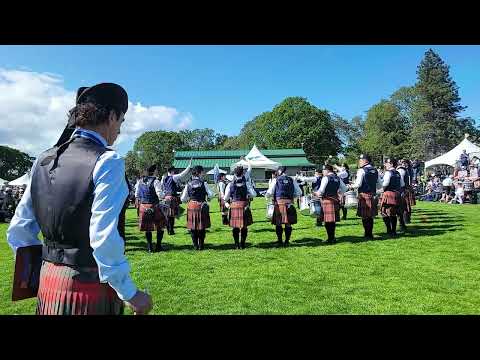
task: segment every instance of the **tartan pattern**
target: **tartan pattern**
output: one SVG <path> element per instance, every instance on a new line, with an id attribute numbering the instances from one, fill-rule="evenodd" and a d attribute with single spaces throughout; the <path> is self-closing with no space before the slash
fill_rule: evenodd
<path id="1" fill-rule="evenodd" d="M 407 192 L 405 190 L 402 194 L 401 192 L 399 207 L 398 205 L 398 213 L 400 214 L 407 213 L 411 213 L 412 210 L 411 207 Z"/>
<path id="2" fill-rule="evenodd" d="M 357 216 L 363 219 L 376 217 L 378 213 L 378 206 L 377 201 L 374 194 L 366 193 L 359 193 L 358 195 Z"/>
<path id="3" fill-rule="evenodd" d="M 168 217 L 177 217 L 179 214 L 179 207 L 180 201 L 178 197 L 176 196 L 170 195 L 166 195 L 165 197 L 165 201 L 168 206 L 169 206 L 167 214 Z"/>
<path id="4" fill-rule="evenodd" d="M 275 225 L 279 226 L 283 224 L 288 224 L 292 225 L 297 223 L 297 216 L 295 208 L 293 204 L 293 200 L 289 199 L 276 199 L 274 206 L 274 211 L 271 223 Z M 290 214 L 287 210 L 287 205 L 292 204 L 290 207 Z"/>
<path id="5" fill-rule="evenodd" d="M 413 188 L 409 187 L 407 187 L 405 191 L 406 191 L 407 196 L 407 200 L 409 203 L 410 207 L 415 206 L 416 204 L 415 193 Z M 411 209 L 410 210 L 411 212 Z"/>
<path id="6" fill-rule="evenodd" d="M 400 194 L 399 192 L 391 191 L 385 191 L 382 195 L 380 203 L 380 207 L 381 215 L 385 217 L 386 216 L 396 216 L 398 213 L 398 207 L 401 202 Z"/>
<path id="7" fill-rule="evenodd" d="M 56 264 L 44 261 L 41 268 L 39 289 L 37 297 L 37 302 L 36 315 L 122 315 L 124 310 L 124 305 L 116 293 L 108 284 L 99 282 L 98 272 L 98 268 L 80 268 L 72 267 L 61 264 Z"/>
<path id="8" fill-rule="evenodd" d="M 253 224 L 252 214 L 250 209 L 245 209 L 245 207 L 249 205 L 249 201 L 233 201 L 231 204 L 230 210 L 229 223 L 230 227 L 235 228 L 242 228 L 247 227 Z"/>
<path id="9" fill-rule="evenodd" d="M 335 222 L 340 222 L 340 216 L 339 212 L 340 206 L 340 202 L 338 197 L 324 196 L 321 201 L 322 207 L 322 213 L 319 218 L 322 221 L 326 223 Z"/>
<path id="10" fill-rule="evenodd" d="M 210 215 L 208 211 L 202 211 L 202 202 L 198 202 L 193 200 L 189 200 L 187 207 L 187 228 L 191 230 L 202 230 L 206 228 L 210 228 L 211 226 Z"/>
<path id="11" fill-rule="evenodd" d="M 150 231 L 160 230 L 166 227 L 166 217 L 162 212 L 159 207 L 152 204 L 140 204 L 139 215 L 139 227 L 140 231 L 145 231 L 152 232 Z M 153 220 L 147 220 L 144 213 L 147 208 L 155 208 L 155 214 Z"/>

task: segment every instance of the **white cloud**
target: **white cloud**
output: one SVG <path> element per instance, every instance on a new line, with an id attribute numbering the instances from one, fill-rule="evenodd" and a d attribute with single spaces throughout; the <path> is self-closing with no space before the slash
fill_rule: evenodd
<path id="1" fill-rule="evenodd" d="M 10 146 L 35 156 L 53 145 L 57 140 L 66 123 L 68 110 L 74 106 L 75 91 L 70 91 L 64 88 L 63 80 L 60 76 L 49 73 L 39 73 L 22 70 L 9 70 L 0 68 L 0 144 Z M 190 113 L 183 113 L 172 107 L 158 105 L 147 107 L 138 103 L 134 104 L 130 103 L 125 122 L 122 126 L 121 134 L 117 140 L 116 145 L 126 142 L 132 142 L 145 131 L 154 130 L 178 130 L 187 128 L 191 125 L 193 118 Z"/>

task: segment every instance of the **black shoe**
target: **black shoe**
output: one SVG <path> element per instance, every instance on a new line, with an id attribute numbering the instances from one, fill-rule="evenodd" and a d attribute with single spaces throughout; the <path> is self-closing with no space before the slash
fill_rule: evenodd
<path id="1" fill-rule="evenodd" d="M 400 229 L 402 232 L 406 232 L 407 231 L 407 227 L 405 226 L 400 226 Z"/>
<path id="2" fill-rule="evenodd" d="M 365 235 L 364 238 L 368 240 L 373 240 L 374 239 L 373 235 Z"/>
<path id="3" fill-rule="evenodd" d="M 158 252 L 166 250 L 162 247 L 163 246 L 157 244 L 155 248 L 155 252 Z"/>
<path id="4" fill-rule="evenodd" d="M 290 241 L 285 241 L 284 245 L 283 243 L 284 247 L 288 247 L 290 245 L 289 242 Z"/>

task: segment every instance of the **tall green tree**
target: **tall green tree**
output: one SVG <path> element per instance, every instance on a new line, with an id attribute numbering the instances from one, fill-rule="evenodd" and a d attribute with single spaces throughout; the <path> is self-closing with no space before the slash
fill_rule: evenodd
<path id="1" fill-rule="evenodd" d="M 18 150 L 7 146 L 0 146 L 0 178 L 5 179 L 3 180 L 11 181 L 23 175 L 32 168 L 34 158 L 30 157 L 29 155 Z"/>

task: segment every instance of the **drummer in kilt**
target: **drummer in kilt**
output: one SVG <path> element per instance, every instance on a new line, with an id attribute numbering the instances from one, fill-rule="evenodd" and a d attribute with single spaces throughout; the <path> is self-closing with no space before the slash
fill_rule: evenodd
<path id="1" fill-rule="evenodd" d="M 230 201 L 229 220 L 229 224 L 232 229 L 233 238 L 234 240 L 236 249 L 244 249 L 248 232 L 248 226 L 253 223 L 252 214 L 249 205 L 250 204 L 249 200 L 255 197 L 256 193 L 249 182 L 244 175 L 244 170 L 242 166 L 237 166 L 234 171 L 234 177 L 231 183 L 228 184 L 225 191 L 224 200 L 226 202 Z M 238 241 L 241 233 L 241 242 Z"/>
<path id="2" fill-rule="evenodd" d="M 206 233 L 206 228 L 210 228 L 211 224 L 209 212 L 209 207 L 207 201 L 214 196 L 214 194 L 203 179 L 204 173 L 204 168 L 201 166 L 195 166 L 192 171 L 192 177 L 185 188 L 181 196 L 181 201 L 184 203 L 188 203 L 187 208 L 187 227 L 190 231 L 193 245 L 196 250 L 203 250 Z"/>
<path id="3" fill-rule="evenodd" d="M 229 225 L 228 212 L 224 198 L 225 196 L 225 191 L 228 184 L 228 183 L 225 178 L 225 174 L 221 173 L 220 173 L 218 177 L 218 185 L 217 183 L 218 197 L 219 205 L 222 218 L 222 224 L 225 225 Z"/>
<path id="4" fill-rule="evenodd" d="M 337 172 L 338 177 L 341 179 L 344 184 L 348 186 L 350 183 L 350 173 L 348 164 L 344 163 L 343 163 L 341 167 L 335 165 L 334 167 Z M 343 214 L 342 219 L 343 220 L 347 220 L 347 209 L 345 206 L 345 194 L 343 194 L 340 198 L 340 210 L 341 208 Z"/>
<path id="5" fill-rule="evenodd" d="M 401 159 L 398 163 L 397 170 L 402 178 L 403 185 L 400 189 L 401 200 L 397 216 L 399 220 L 401 229 L 404 233 L 406 230 L 406 222 L 408 218 L 410 218 L 411 211 L 410 190 L 411 179 L 408 170 L 408 166 L 405 159 Z"/>
<path id="6" fill-rule="evenodd" d="M 327 164 L 323 166 L 323 176 L 319 189 L 315 194 L 323 200 L 321 200 L 322 206 L 322 210 L 321 219 L 325 222 L 325 226 L 328 236 L 327 243 L 331 244 L 336 243 L 335 234 L 336 222 L 340 221 L 340 217 L 339 213 L 340 209 L 340 197 L 347 189 L 342 180 L 334 173 L 332 165 Z"/>
<path id="7" fill-rule="evenodd" d="M 410 208 L 410 212 L 407 215 L 405 219 L 405 223 L 408 224 L 412 221 L 411 220 L 412 207 L 416 205 L 415 192 L 414 183 L 413 178 L 414 180 L 414 173 L 411 161 L 407 159 L 404 159 L 407 172 L 409 176 L 409 183 L 405 188 L 406 194 L 406 198 L 409 203 Z"/>
<path id="8" fill-rule="evenodd" d="M 174 228 L 175 219 L 179 214 L 179 209 L 180 199 L 179 197 L 180 187 L 179 183 L 183 181 L 188 175 L 191 167 L 192 160 L 191 158 L 188 167 L 184 171 L 179 174 L 175 174 L 175 168 L 173 167 L 168 168 L 167 172 L 167 176 L 163 176 L 160 183 L 165 202 L 168 207 L 167 218 L 167 231 L 169 235 L 175 235 Z"/>
<path id="9" fill-rule="evenodd" d="M 285 231 L 285 246 L 288 246 L 291 236 L 293 230 L 292 225 L 297 223 L 297 216 L 294 204 L 294 198 L 301 197 L 302 192 L 297 183 L 292 177 L 286 175 L 286 166 L 280 166 L 277 171 L 277 177 L 271 181 L 269 188 L 264 196 L 273 198 L 274 208 L 274 212 L 271 223 L 276 226 L 277 242 L 279 246 L 283 246 L 283 231 Z M 285 229 L 281 228 L 284 224 Z"/>
<path id="10" fill-rule="evenodd" d="M 152 165 L 147 169 L 144 177 L 139 182 L 136 195 L 139 205 L 139 227 L 140 231 L 145 232 L 149 253 L 154 252 L 152 244 L 152 231 L 156 230 L 157 236 L 157 241 L 155 251 L 162 251 L 161 243 L 163 238 L 164 232 L 167 222 L 165 215 L 160 209 L 159 204 L 159 200 L 162 196 L 160 182 L 155 175 L 156 165 Z"/>
<path id="11" fill-rule="evenodd" d="M 297 179 L 303 182 L 311 184 L 312 188 L 312 191 L 314 194 L 319 191 L 323 175 L 323 169 L 321 168 L 317 168 L 316 167 L 315 172 L 313 177 L 297 176 Z M 321 228 L 322 224 L 322 217 L 320 214 L 316 219 L 316 226 Z"/>
<path id="12" fill-rule="evenodd" d="M 354 184 L 349 185 L 349 189 L 353 190 L 358 189 L 358 195 L 357 216 L 363 219 L 362 220 L 364 230 L 364 239 L 373 239 L 373 233 L 374 219 L 377 215 L 378 211 L 377 209 L 376 190 L 382 186 L 382 184 L 377 170 L 371 163 L 370 155 L 362 154 L 359 159 L 359 169 L 356 175 L 356 179 Z"/>
<path id="13" fill-rule="evenodd" d="M 387 229 L 387 233 L 393 237 L 397 235 L 396 230 L 397 220 L 397 216 L 401 202 L 400 190 L 403 185 L 402 179 L 399 173 L 395 168 L 397 164 L 396 160 L 389 158 L 384 162 L 385 172 L 382 185 L 384 192 L 381 197 L 380 206 L 381 214 Z"/>

